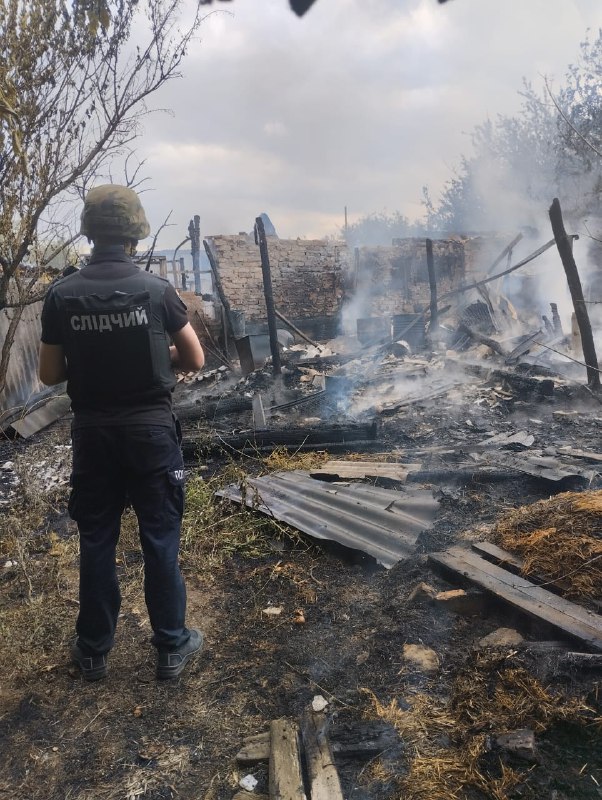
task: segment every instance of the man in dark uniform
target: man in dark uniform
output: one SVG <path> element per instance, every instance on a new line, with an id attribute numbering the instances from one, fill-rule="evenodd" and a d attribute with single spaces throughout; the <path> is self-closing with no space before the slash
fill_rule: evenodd
<path id="1" fill-rule="evenodd" d="M 174 369 L 199 370 L 204 364 L 204 352 L 187 318 L 186 308 L 169 282 L 138 268 L 131 258 L 138 240 L 149 236 L 150 228 L 136 192 L 126 187 L 105 184 L 88 191 L 81 219 L 81 233 L 95 244 L 89 264 L 51 286 L 43 308 L 39 372 L 43 383 L 51 386 L 66 380 L 74 414 L 72 429 L 73 459 L 69 513 L 78 525 L 80 540 L 80 606 L 72 655 L 87 680 L 97 680 L 107 675 L 107 657 L 112 645 L 121 601 L 114 556 L 127 497 L 137 516 L 144 561 L 145 598 L 157 651 L 157 678 L 177 678 L 190 658 L 202 649 L 202 633 L 185 625 L 186 593 L 178 562 L 181 521 L 184 503 L 184 470 L 176 420 L 172 411 L 172 393 L 175 383 Z"/>

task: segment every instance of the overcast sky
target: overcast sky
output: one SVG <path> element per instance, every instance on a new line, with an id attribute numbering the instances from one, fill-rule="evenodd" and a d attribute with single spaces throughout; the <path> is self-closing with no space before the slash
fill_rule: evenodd
<path id="1" fill-rule="evenodd" d="M 486 117 L 517 110 L 522 76 L 535 80 L 543 73 L 560 81 L 568 64 L 577 60 L 588 26 L 595 35 L 602 24 L 602 0 L 450 0 L 442 6 L 435 0 L 321 0 L 301 19 L 289 11 L 288 0 L 235 0 L 206 7 L 215 10 L 202 25 L 200 41 L 193 44 L 183 66 L 184 77 L 155 98 L 158 105 L 171 107 L 174 116 L 159 113 L 149 118 L 136 152 L 145 159 L 151 190 L 142 197 L 154 230 L 171 210 L 175 226 L 165 230 L 157 247 L 172 247 L 184 238 L 191 215 L 200 214 L 202 235 L 250 231 L 257 214 L 267 211 L 281 237 L 318 237 L 339 233 L 347 206 L 350 223 L 369 213 L 400 211 L 412 218 L 420 217 L 422 186 L 428 184 L 435 198 L 461 154 L 470 152 L 469 131 Z"/>

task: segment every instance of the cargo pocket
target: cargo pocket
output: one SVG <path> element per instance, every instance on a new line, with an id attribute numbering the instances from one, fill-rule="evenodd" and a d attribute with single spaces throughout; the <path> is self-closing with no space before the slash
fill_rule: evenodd
<path id="1" fill-rule="evenodd" d="M 185 485 L 184 470 L 184 466 L 179 466 L 168 471 L 169 494 L 172 501 L 174 510 L 181 519 L 184 509 L 184 499 L 185 493 L 184 489 Z"/>

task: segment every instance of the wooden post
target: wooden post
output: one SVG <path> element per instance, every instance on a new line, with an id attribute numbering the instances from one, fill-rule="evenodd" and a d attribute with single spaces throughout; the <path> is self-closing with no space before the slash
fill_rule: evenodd
<path id="1" fill-rule="evenodd" d="M 187 291 L 187 283 L 185 265 L 185 261 L 183 257 L 180 257 L 179 262 L 180 267 L 181 283 L 181 287 L 183 291 Z"/>
<path id="2" fill-rule="evenodd" d="M 565 231 L 559 199 L 555 198 L 549 210 L 549 214 L 556 243 L 566 275 L 580 333 L 583 352 L 586 365 L 588 384 L 591 389 L 600 390 L 600 375 L 592 331 L 579 275 L 572 251 L 571 241 Z"/>
<path id="3" fill-rule="evenodd" d="M 498 265 L 506 256 L 511 257 L 514 247 L 521 241 L 523 237 L 522 232 L 514 238 L 510 244 L 506 246 L 491 265 L 486 272 L 486 275 L 490 275 Z"/>
<path id="4" fill-rule="evenodd" d="M 435 270 L 434 266 L 433 249 L 433 244 L 431 238 L 426 238 L 426 247 L 427 265 L 430 289 L 430 327 L 429 329 L 431 334 L 437 330 L 438 326 L 437 295 L 437 287 Z"/>
<path id="5" fill-rule="evenodd" d="M 175 259 L 173 259 L 172 262 L 171 267 L 172 265 L 173 284 L 174 288 L 178 289 L 179 287 L 179 274 L 177 265 Z"/>
<path id="6" fill-rule="evenodd" d="M 195 292 L 197 295 L 201 294 L 200 273 L 200 215 L 195 215 L 193 219 L 189 223 L 188 231 L 191 244 L 191 250 L 193 265 Z"/>
<path id="7" fill-rule="evenodd" d="M 166 257 L 162 256 L 160 257 L 159 258 L 159 273 L 161 277 L 167 279 L 167 261 Z"/>
<path id="8" fill-rule="evenodd" d="M 550 303 L 551 310 L 552 314 L 553 326 L 555 332 L 560 335 L 563 335 L 562 323 L 558 312 L 558 308 L 556 303 Z"/>
<path id="9" fill-rule="evenodd" d="M 264 290 L 271 352 L 272 356 L 273 370 L 273 374 L 277 375 L 281 374 L 281 367 L 280 352 L 277 337 L 276 317 L 275 313 L 272 286 L 269 256 L 265 231 L 263 221 L 260 217 L 256 217 L 256 226 L 257 238 L 259 245 L 260 251 Z"/>
<path id="10" fill-rule="evenodd" d="M 217 266 L 213 253 L 207 240 L 203 240 L 204 247 L 209 261 L 217 293 L 220 301 L 224 309 L 226 321 L 231 339 L 234 341 L 235 337 L 235 333 L 231 317 L 231 310 L 229 302 L 224 292 Z M 224 330 L 224 338 L 227 339 L 227 334 Z"/>

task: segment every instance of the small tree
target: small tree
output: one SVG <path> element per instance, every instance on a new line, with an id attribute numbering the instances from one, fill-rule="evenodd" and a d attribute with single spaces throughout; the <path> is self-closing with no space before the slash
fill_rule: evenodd
<path id="1" fill-rule="evenodd" d="M 350 247 L 362 246 L 391 245 L 393 238 L 404 238 L 421 235 L 425 232 L 420 224 L 412 222 L 398 211 L 390 213 L 385 212 L 371 213 L 362 217 L 354 223 L 341 230 L 342 236 Z"/>
<path id="2" fill-rule="evenodd" d="M 0 396 L 4 390 L 12 345 L 25 306 L 44 297 L 44 274 L 48 265 L 76 239 L 72 225 L 75 200 L 80 200 L 85 189 L 117 155 L 123 156 L 139 133 L 142 117 L 149 112 L 146 99 L 166 83 L 180 75 L 179 68 L 190 43 L 201 22 L 200 0 L 183 28 L 178 27 L 184 0 L 106 0 L 69 3 L 65 0 L 0 0 L 0 39 L 3 51 L 0 68 L 0 309 L 9 314 L 10 324 L 0 352 Z"/>
<path id="3" fill-rule="evenodd" d="M 474 153 L 462 159 L 451 180 L 445 185 L 438 204 L 426 204 L 430 225 L 449 230 L 488 230 L 520 223 L 527 225 L 541 218 L 552 197 L 562 197 L 567 216 L 573 220 L 602 213 L 602 98 L 599 87 L 602 76 L 602 30 L 595 40 L 582 42 L 579 62 L 568 68 L 563 81 L 554 91 L 548 80 L 538 89 L 528 82 L 523 82 L 521 109 L 512 116 L 498 115 L 493 121 L 488 120 L 475 128 L 471 137 Z"/>

